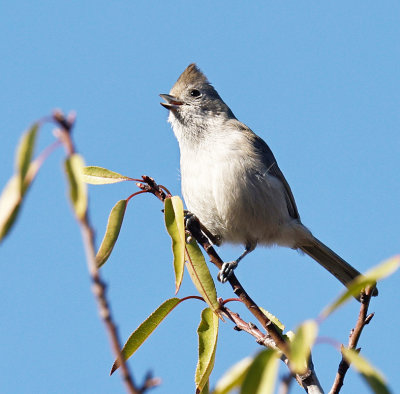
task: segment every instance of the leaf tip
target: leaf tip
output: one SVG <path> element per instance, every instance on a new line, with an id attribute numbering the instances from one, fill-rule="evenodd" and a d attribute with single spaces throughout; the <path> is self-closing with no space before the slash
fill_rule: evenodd
<path id="1" fill-rule="evenodd" d="M 117 361 L 115 362 L 114 363 L 112 367 L 109 375 L 111 375 L 109 376 L 113 375 L 114 372 L 118 369 L 118 365 Z"/>

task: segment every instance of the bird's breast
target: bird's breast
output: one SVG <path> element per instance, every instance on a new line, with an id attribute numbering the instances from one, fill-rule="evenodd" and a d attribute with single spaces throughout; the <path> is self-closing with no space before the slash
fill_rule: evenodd
<path id="1" fill-rule="evenodd" d="M 281 182 L 274 177 L 267 174 L 267 169 L 263 173 L 263 165 L 247 153 L 244 146 L 233 145 L 228 142 L 219 146 L 215 144 L 199 149 L 181 150 L 181 169 L 182 191 L 188 209 L 197 216 L 200 220 L 213 234 L 221 237 L 223 241 L 242 244 L 250 242 L 274 243 L 283 217 L 289 219 Z"/>

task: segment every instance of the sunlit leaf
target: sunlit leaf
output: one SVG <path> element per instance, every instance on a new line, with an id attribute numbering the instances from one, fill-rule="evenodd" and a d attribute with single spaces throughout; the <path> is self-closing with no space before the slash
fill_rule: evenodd
<path id="1" fill-rule="evenodd" d="M 0 199 L 0 240 L 2 240 L 7 234 L 11 228 L 18 214 L 20 206 L 22 200 L 20 186 L 20 181 L 19 176 L 14 175 L 8 182 L 2 192 Z"/>
<path id="2" fill-rule="evenodd" d="M 219 318 L 210 308 L 207 308 L 202 311 L 200 324 L 197 331 L 199 340 L 199 357 L 195 375 L 196 391 L 199 394 L 207 383 L 214 366 L 217 342 Z"/>
<path id="3" fill-rule="evenodd" d="M 174 195 L 173 197 L 165 199 L 164 206 L 165 224 L 168 232 L 172 240 L 172 247 L 174 259 L 173 264 L 174 264 L 175 280 L 175 294 L 179 291 L 180 286 L 182 282 L 185 259 L 185 230 L 184 223 L 183 204 L 180 198 Z"/>
<path id="4" fill-rule="evenodd" d="M 190 276 L 194 284 L 201 295 L 213 311 L 217 312 L 219 309 L 219 302 L 218 304 L 215 285 L 203 255 L 196 241 L 192 239 L 190 243 L 186 243 L 186 266 Z"/>
<path id="5" fill-rule="evenodd" d="M 252 363 L 253 359 L 249 357 L 246 357 L 231 367 L 218 381 L 212 394 L 227 394 L 231 392 L 234 388 L 239 387 L 242 383 L 251 363 Z"/>
<path id="6" fill-rule="evenodd" d="M 24 196 L 35 178 L 40 167 L 38 160 L 33 160 L 26 172 L 22 188 L 21 185 L 21 175 L 19 174 L 14 175 L 7 183 L 0 196 L 0 241 L 8 234 L 18 215 Z"/>
<path id="7" fill-rule="evenodd" d="M 83 174 L 84 162 L 82 157 L 78 154 L 71 154 L 65 161 L 65 168 L 69 184 L 70 198 L 76 215 L 80 220 L 85 216 L 87 207 L 87 187 L 83 179 Z"/>
<path id="8" fill-rule="evenodd" d="M 374 393 L 379 394 L 389 394 L 390 392 L 386 384 L 384 376 L 356 351 L 353 349 L 342 347 L 341 351 L 348 362 L 360 373 Z"/>
<path id="9" fill-rule="evenodd" d="M 32 160 L 33 152 L 37 133 L 39 125 L 36 122 L 31 128 L 22 135 L 21 139 L 17 148 L 16 157 L 16 171 L 19 177 L 19 179 L 21 194 L 22 195 L 24 194 L 25 182 L 25 178 Z"/>
<path id="10" fill-rule="evenodd" d="M 152 333 L 171 311 L 179 304 L 180 300 L 179 298 L 171 298 L 163 303 L 133 332 L 125 344 L 122 350 L 122 354 L 125 360 L 132 356 L 136 351 Z M 116 360 L 113 365 L 111 371 L 110 375 L 117 369 L 119 368 L 119 364 Z"/>
<path id="11" fill-rule="evenodd" d="M 32 161 L 33 152 L 38 129 L 38 125 L 36 122 L 30 129 L 23 134 L 17 148 L 15 161 L 16 173 L 13 177 L 9 179 L 0 196 L 0 241 L 6 236 L 14 223 L 18 215 L 23 198 L 34 178 L 38 169 L 37 163 Z"/>
<path id="12" fill-rule="evenodd" d="M 199 394 L 208 394 L 210 393 L 209 388 L 209 382 L 208 380 Z"/>
<path id="13" fill-rule="evenodd" d="M 100 267 L 107 261 L 113 249 L 119 235 L 127 205 L 127 200 L 119 200 L 112 209 L 109 216 L 106 231 L 99 249 L 96 256 L 97 265 Z"/>
<path id="14" fill-rule="evenodd" d="M 299 374 L 303 374 L 307 371 L 308 367 L 308 361 L 311 350 L 317 336 L 318 332 L 318 326 L 315 320 L 308 320 L 303 323 L 297 330 L 293 340 L 290 344 L 290 359 L 292 371 Z"/>
<path id="15" fill-rule="evenodd" d="M 268 394 L 273 393 L 278 369 L 278 359 L 277 352 L 271 349 L 267 349 L 260 352 L 255 358 L 251 364 L 245 377 L 240 392 L 242 394 Z"/>
<path id="16" fill-rule="evenodd" d="M 336 300 L 330 305 L 321 313 L 321 317 L 325 318 L 342 305 L 352 297 L 359 295 L 366 287 L 374 285 L 377 281 L 386 277 L 392 274 L 399 268 L 400 264 L 400 255 L 391 258 L 382 263 L 368 271 L 364 274 L 359 276 L 349 285 L 347 290 Z"/>
<path id="17" fill-rule="evenodd" d="M 285 339 L 286 337 L 288 341 L 291 342 L 294 340 L 295 334 L 293 331 L 290 330 L 288 331 L 284 334 Z"/>
<path id="18" fill-rule="evenodd" d="M 84 182 L 91 184 L 109 184 L 116 183 L 124 181 L 128 181 L 132 179 L 131 178 L 124 176 L 120 174 L 101 167 L 95 166 L 87 166 L 83 168 Z"/>
<path id="19" fill-rule="evenodd" d="M 282 333 L 285 328 L 285 326 L 281 323 L 277 317 L 263 308 L 261 307 L 259 307 L 260 309 L 267 318 L 274 323 L 274 324 Z"/>

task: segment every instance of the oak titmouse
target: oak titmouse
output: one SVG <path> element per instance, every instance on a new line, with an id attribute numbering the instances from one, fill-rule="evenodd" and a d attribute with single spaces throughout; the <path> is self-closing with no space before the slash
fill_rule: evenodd
<path id="1" fill-rule="evenodd" d="M 169 110 L 169 120 L 179 143 L 182 191 L 187 207 L 214 236 L 214 243 L 219 244 L 223 242 L 245 245 L 245 251 L 236 261 L 224 264 L 218 276 L 224 283 L 241 259 L 258 245 L 279 245 L 301 250 L 310 256 L 330 272 L 346 286 L 360 273 L 320 241 L 302 224 L 291 189 L 279 167 L 272 152 L 266 143 L 249 128 L 238 120 L 203 74 L 194 63 L 186 68 L 168 94 L 159 95 L 167 102 L 161 104 Z"/>

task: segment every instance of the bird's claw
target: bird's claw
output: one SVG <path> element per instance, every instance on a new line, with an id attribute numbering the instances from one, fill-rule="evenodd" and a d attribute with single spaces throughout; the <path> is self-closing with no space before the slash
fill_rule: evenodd
<path id="1" fill-rule="evenodd" d="M 185 227 L 190 231 L 190 227 L 194 225 L 199 222 L 198 218 L 192 213 L 188 211 L 185 211 L 184 220 Z"/>
<path id="2" fill-rule="evenodd" d="M 234 269 L 237 267 L 238 263 L 237 261 L 233 261 L 231 262 L 227 262 L 223 263 L 222 267 L 218 274 L 218 279 L 221 283 L 225 283 L 230 277 L 233 273 Z"/>
<path id="3" fill-rule="evenodd" d="M 196 223 L 199 223 L 198 219 L 195 215 L 188 211 L 185 211 L 184 219 L 185 231 L 185 239 L 186 243 L 191 243 L 193 239 L 192 235 L 190 231 L 191 226 L 196 225 Z"/>
<path id="4" fill-rule="evenodd" d="M 193 240 L 192 234 L 188 231 L 186 229 L 185 234 L 185 242 L 188 244 L 190 244 Z"/>

